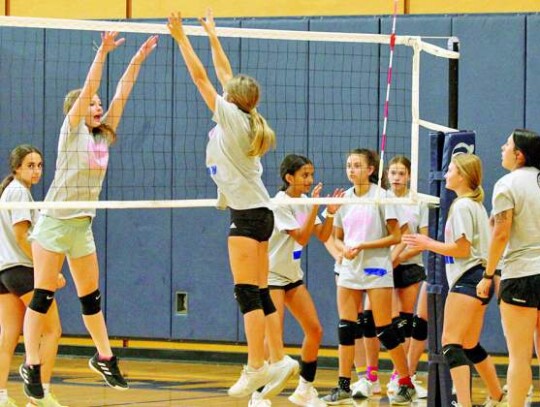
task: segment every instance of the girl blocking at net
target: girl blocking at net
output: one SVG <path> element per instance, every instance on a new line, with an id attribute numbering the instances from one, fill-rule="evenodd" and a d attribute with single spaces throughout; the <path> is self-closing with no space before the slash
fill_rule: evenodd
<path id="1" fill-rule="evenodd" d="M 273 346 L 269 346 L 271 366 L 266 362 L 264 349 L 265 325 L 279 326 L 279 318 L 269 293 L 268 284 L 269 261 L 268 244 L 274 225 L 270 197 L 261 179 L 262 169 L 260 159 L 275 143 L 275 134 L 257 110 L 260 94 L 260 86 L 252 77 L 240 74 L 233 77 L 230 63 L 218 39 L 212 14 L 209 9 L 206 19 L 199 19 L 209 37 L 216 74 L 225 91 L 223 96 L 218 95 L 184 31 L 180 13 L 170 15 L 167 26 L 178 45 L 191 77 L 208 107 L 213 113 L 213 120 L 218 124 L 210 131 L 206 153 L 206 164 L 208 171 L 218 188 L 218 207 L 230 209 L 230 225 L 228 241 L 229 259 L 234 282 L 234 294 L 243 317 L 248 349 L 248 360 L 238 381 L 229 389 L 228 394 L 233 397 L 246 397 L 259 388 L 271 382 L 276 391 L 280 390 L 288 379 L 298 370 L 298 362 L 284 354 L 282 336 L 280 330 L 272 330 L 266 338 Z"/>
<path id="2" fill-rule="evenodd" d="M 496 374 L 493 362 L 479 342 L 486 306 L 493 295 L 493 288 L 482 299 L 477 293 L 476 286 L 482 278 L 487 254 L 489 226 L 487 213 L 482 203 L 484 194 L 481 184 L 482 180 L 482 169 L 481 160 L 473 154 L 460 154 L 453 157 L 446 173 L 446 188 L 454 191 L 457 195 L 450 208 L 445 228 L 445 242 L 440 242 L 420 234 L 403 235 L 403 240 L 411 249 L 429 250 L 444 256 L 448 283 L 450 290 L 445 304 L 443 333 L 441 341 L 443 346 L 442 352 L 448 364 L 457 395 L 458 407 L 472 407 L 471 396 L 469 362 L 473 363 L 489 391 L 488 406 L 506 405 L 503 392 Z"/>
<path id="3" fill-rule="evenodd" d="M 31 248 L 27 235 L 35 221 L 37 212 L 27 209 L 6 209 L 0 211 L 0 382 L 0 407 L 16 407 L 15 402 L 8 397 L 7 383 L 11 361 L 22 329 L 26 309 L 32 297 L 34 286 L 34 273 Z M 4 179 L 0 185 L 0 202 L 32 202 L 31 188 L 41 180 L 43 161 L 41 152 L 34 146 L 24 144 L 18 146 L 11 151 L 9 160 L 12 173 Z M 40 405 L 47 407 L 61 407 L 50 390 L 51 378 L 61 333 L 61 326 L 57 306 L 54 301 L 45 317 L 43 334 L 40 343 L 40 349 L 43 356 L 43 368 L 42 373 L 45 396 Z M 64 275 L 58 274 L 57 288 L 62 288 L 65 284 Z"/>
<path id="4" fill-rule="evenodd" d="M 508 395 L 508 406 L 526 406 L 527 395 L 532 382 L 531 362 L 533 337 L 540 317 L 540 136 L 535 132 L 524 129 L 515 129 L 501 148 L 501 166 L 509 172 L 496 182 L 493 192 L 493 205 L 494 223 L 484 277 L 477 286 L 477 294 L 484 299 L 492 288 L 492 282 L 499 259 L 503 258 L 503 263 L 499 296 L 502 321 L 509 353 L 509 361 L 507 377 Z"/>
<path id="5" fill-rule="evenodd" d="M 47 313 L 53 302 L 58 275 L 66 256 L 80 301 L 84 323 L 97 348 L 97 352 L 89 361 L 90 368 L 103 376 L 109 386 L 121 390 L 126 390 L 128 386 L 119 369 L 117 358 L 113 355 L 101 306 L 101 294 L 99 290 L 99 271 L 95 245 L 91 225 L 96 213 L 94 209 L 44 209 L 30 237 L 35 269 L 35 291 L 24 320 L 24 332 L 26 359 L 20 368 L 26 395 L 40 401 L 44 396 L 41 376 L 40 339 L 43 333 Z M 116 133 L 125 105 L 139 74 L 141 65 L 157 45 L 157 36 L 151 36 L 142 45 L 133 57 L 118 84 L 108 111 L 104 115 L 100 99 L 97 95 L 107 55 L 123 43 L 124 39 L 117 39 L 118 32 L 107 32 L 102 34 L 102 41 L 82 88 L 68 92 L 64 102 L 64 112 L 66 116 L 60 131 L 55 175 L 44 202 L 73 201 L 98 201 L 107 168 L 110 146 L 116 139 Z"/>
<path id="6" fill-rule="evenodd" d="M 269 243 L 270 263 L 269 286 L 272 300 L 278 310 L 280 326 L 276 327 L 283 333 L 285 306 L 301 326 L 304 336 L 301 352 L 300 375 L 298 386 L 289 399 L 292 403 L 302 406 L 323 406 L 326 404 L 319 399 L 317 391 L 313 385 L 317 369 L 318 352 L 323 332 L 313 300 L 303 281 L 304 273 L 301 268 L 301 261 L 303 250 L 313 235 L 323 242 L 329 238 L 333 230 L 333 219 L 340 205 L 328 205 L 324 222 L 317 216 L 319 205 L 291 205 L 279 205 L 274 209 L 275 227 Z M 311 196 L 316 198 L 320 196 L 322 189 L 321 182 L 312 189 L 314 178 L 314 165 L 308 158 L 295 154 L 289 154 L 283 160 L 280 166 L 280 172 L 283 185 L 281 189 L 276 195 L 276 199 L 305 198 L 311 191 Z M 253 393 L 250 406 L 256 405 L 257 399 L 268 398 L 271 386 L 265 386 L 262 391 Z M 343 196 L 343 190 L 337 188 L 331 196 L 338 197 Z M 266 330 L 277 328 L 267 325 Z"/>

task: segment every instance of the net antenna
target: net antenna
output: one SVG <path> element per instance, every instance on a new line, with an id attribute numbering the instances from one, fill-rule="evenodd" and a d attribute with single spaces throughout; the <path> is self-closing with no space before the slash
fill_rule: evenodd
<path id="1" fill-rule="evenodd" d="M 95 208 L 99 209 L 152 208 L 186 208 L 215 206 L 216 188 L 207 175 L 204 160 L 207 133 L 212 126 L 211 116 L 179 61 L 164 23 L 69 20 L 20 17 L 0 17 L 0 44 L 6 45 L 0 64 L 0 71 L 7 94 L 6 99 L 32 101 L 32 115 L 20 107 L 23 103 L 0 104 L 0 117 L 6 136 L 17 135 L 0 146 L 0 169 L 7 170 L 4 159 L 10 146 L 26 142 L 45 147 L 48 152 L 43 188 L 48 188 L 46 179 L 52 172 L 61 119 L 61 106 L 66 91 L 82 84 L 89 65 L 93 57 L 92 42 L 99 38 L 98 32 L 119 31 L 126 39 L 126 44 L 108 59 L 108 86 L 112 91 L 135 50 L 127 46 L 137 47 L 147 34 L 163 34 L 160 44 L 142 70 L 123 117 L 118 141 L 112 151 L 106 186 L 99 201 L 0 203 L 0 209 L 24 208 Z M 318 20 L 308 26 L 314 31 L 277 30 L 254 28 L 217 27 L 218 34 L 226 46 L 236 71 L 252 75 L 264 86 L 261 110 L 279 135 L 278 150 L 264 156 L 264 181 L 271 195 L 280 187 L 279 163 L 288 152 L 304 153 L 315 162 L 327 192 L 343 186 L 345 181 L 343 156 L 360 142 L 365 147 L 377 149 L 381 140 L 379 131 L 382 118 L 381 99 L 385 82 L 381 78 L 386 67 L 381 56 L 388 45 L 392 53 L 387 78 L 384 126 L 381 149 L 381 164 L 387 154 L 410 154 L 412 167 L 410 191 L 418 192 L 418 152 L 420 127 L 437 132 L 455 130 L 420 118 L 419 109 L 420 85 L 420 55 L 425 54 L 448 60 L 459 58 L 459 53 L 430 43 L 427 37 L 396 35 L 396 0 L 391 35 L 317 31 Z M 185 29 L 211 71 L 207 36 L 201 26 L 185 25 Z M 359 199 L 325 198 L 296 198 L 294 204 L 358 203 Z M 439 198 L 415 193 L 417 198 L 436 205 Z M 392 115 L 388 116 L 389 97 L 392 93 Z M 387 137 L 387 128 L 396 133 L 396 137 Z M 242 26 L 258 26 L 251 19 Z M 393 198 L 400 203 L 405 203 L 404 198 Z M 21 53 L 21 45 L 29 47 Z M 36 118 L 31 124 L 28 116 Z M 393 199 L 382 197 L 378 201 Z"/>
<path id="2" fill-rule="evenodd" d="M 398 4 L 399 0 L 394 0 L 392 24 L 389 47 L 389 61 L 387 75 L 387 80 L 386 93 L 384 105 L 383 122 L 383 126 L 381 140 L 381 149 L 378 178 L 378 183 L 379 189 L 377 192 L 378 195 L 381 187 L 382 189 L 382 182 L 384 170 L 384 157 L 386 145 L 389 108 L 390 92 L 392 81 L 392 73 L 393 61 L 396 37 L 396 28 Z"/>

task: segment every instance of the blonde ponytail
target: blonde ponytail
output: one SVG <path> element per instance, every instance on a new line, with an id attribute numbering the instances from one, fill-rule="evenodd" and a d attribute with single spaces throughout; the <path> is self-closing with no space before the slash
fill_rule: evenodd
<path id="1" fill-rule="evenodd" d="M 252 137 L 250 149 L 248 153 L 249 156 L 262 156 L 272 148 L 275 148 L 276 140 L 275 133 L 265 120 L 263 116 L 258 113 L 256 109 L 252 109 L 250 112 L 250 124 L 252 133 Z"/>

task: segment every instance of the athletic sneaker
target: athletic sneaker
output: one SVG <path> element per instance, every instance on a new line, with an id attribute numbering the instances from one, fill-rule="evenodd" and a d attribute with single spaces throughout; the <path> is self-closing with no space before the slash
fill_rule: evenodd
<path id="1" fill-rule="evenodd" d="M 483 407 L 508 407 L 508 403 L 507 396 L 505 393 L 500 401 L 496 401 L 488 397 L 486 401 L 483 405 Z"/>
<path id="2" fill-rule="evenodd" d="M 44 394 L 43 387 L 41 381 L 40 368 L 42 367 L 39 365 L 25 365 L 24 363 L 19 366 L 19 373 L 24 382 L 23 389 L 26 396 L 30 398 L 36 399 L 44 399 Z"/>
<path id="3" fill-rule="evenodd" d="M 416 391 L 416 395 L 417 399 L 424 399 L 428 397 L 428 389 L 422 386 L 422 382 L 419 380 L 417 380 L 416 375 L 411 376 L 411 380 L 414 386 Z"/>
<path id="4" fill-rule="evenodd" d="M 528 391 L 527 396 L 530 397 L 533 395 L 533 391 L 534 389 L 532 384 L 531 384 Z M 508 386 L 509 385 L 505 384 L 502 389 L 504 393 L 508 393 Z"/>
<path id="5" fill-rule="evenodd" d="M 44 398 L 39 400 L 31 399 L 29 403 L 25 406 L 28 407 L 36 407 L 34 406 L 43 407 L 68 407 L 59 403 L 53 393 L 49 392 Z"/>
<path id="6" fill-rule="evenodd" d="M 373 393 L 373 384 L 370 380 L 363 376 L 361 379 L 351 385 L 352 398 L 356 399 L 369 398 Z"/>
<path id="7" fill-rule="evenodd" d="M 109 360 L 99 360 L 97 352 L 88 362 L 90 368 L 97 373 L 100 374 L 109 386 L 118 390 L 126 390 L 129 388 L 128 384 L 122 375 L 119 369 L 118 364 L 118 360 L 115 355 Z"/>
<path id="8" fill-rule="evenodd" d="M 17 407 L 17 406 L 14 399 L 8 398 L 7 400 L 3 401 L 0 402 L 0 407 Z"/>
<path id="9" fill-rule="evenodd" d="M 248 407 L 271 407 L 272 404 L 270 400 L 268 399 L 263 398 L 261 393 L 257 391 L 255 391 L 252 395 L 249 402 L 248 403 Z"/>
<path id="10" fill-rule="evenodd" d="M 395 394 L 399 391 L 399 376 L 394 377 L 396 378 L 390 380 L 387 384 L 386 386 L 387 390 L 387 395 L 389 396 Z"/>
<path id="11" fill-rule="evenodd" d="M 298 374 L 299 370 L 299 363 L 295 360 L 287 355 L 280 361 L 272 364 L 269 367 L 271 379 L 264 387 L 261 393 L 264 398 L 269 399 L 278 395 L 284 388 L 288 380 L 293 376 Z"/>
<path id="12" fill-rule="evenodd" d="M 390 404 L 393 405 L 408 405 L 413 402 L 416 398 L 416 392 L 414 387 L 409 387 L 406 385 L 401 385 L 397 393 L 389 396 Z"/>
<path id="13" fill-rule="evenodd" d="M 287 399 L 294 404 L 299 406 L 314 407 L 325 407 L 326 403 L 319 399 L 317 390 L 311 385 L 306 385 L 303 390 L 300 390 L 300 386 L 297 387 L 293 394 Z"/>
<path id="14" fill-rule="evenodd" d="M 272 378 L 268 364 L 265 361 L 263 365 L 260 369 L 254 370 L 246 365 L 244 366 L 240 377 L 234 385 L 229 388 L 228 395 L 232 397 L 247 397 L 261 387 L 268 383 Z"/>
<path id="15" fill-rule="evenodd" d="M 338 387 L 332 389 L 330 394 L 320 399 L 328 405 L 353 405 L 354 403 L 351 392 L 347 392 Z"/>

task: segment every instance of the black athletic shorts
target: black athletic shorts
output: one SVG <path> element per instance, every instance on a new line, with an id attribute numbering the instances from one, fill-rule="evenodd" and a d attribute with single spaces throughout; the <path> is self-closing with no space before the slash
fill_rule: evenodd
<path id="1" fill-rule="evenodd" d="M 487 305 L 493 296 L 494 292 L 494 286 L 492 283 L 489 294 L 487 298 L 477 296 L 477 286 L 482 278 L 485 268 L 481 265 L 477 265 L 466 271 L 458 280 L 451 289 L 451 292 L 463 294 L 479 299 L 483 305 Z"/>
<path id="2" fill-rule="evenodd" d="M 0 271 L 0 294 L 12 293 L 20 297 L 34 289 L 34 270 L 35 269 L 23 266 L 16 266 Z"/>
<path id="3" fill-rule="evenodd" d="M 508 304 L 530 308 L 537 308 L 540 312 L 540 274 L 518 278 L 514 278 L 501 280 L 499 297 L 501 302 L 502 301 Z"/>
<path id="4" fill-rule="evenodd" d="M 424 267 L 416 264 L 410 264 L 406 265 L 399 265 L 393 270 L 394 288 L 405 288 L 425 280 L 426 278 L 426 273 Z"/>
<path id="5" fill-rule="evenodd" d="M 300 286 L 304 284 L 303 280 L 297 280 L 297 281 L 290 283 L 287 284 L 283 286 L 271 285 L 270 284 L 268 288 L 271 290 L 283 290 L 286 292 L 287 292 Z"/>
<path id="6" fill-rule="evenodd" d="M 273 230 L 274 224 L 274 219 L 273 212 L 267 208 L 259 208 L 244 210 L 237 210 L 230 208 L 230 223 L 229 236 L 238 236 L 247 237 L 261 242 L 265 242 L 269 240 Z"/>

